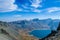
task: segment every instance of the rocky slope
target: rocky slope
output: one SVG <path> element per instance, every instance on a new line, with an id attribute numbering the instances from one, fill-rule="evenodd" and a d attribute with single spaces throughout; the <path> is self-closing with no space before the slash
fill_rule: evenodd
<path id="1" fill-rule="evenodd" d="M 14 40 L 12 38 L 7 35 L 6 35 L 2 33 L 0 33 L 0 40 Z"/>
<path id="2" fill-rule="evenodd" d="M 17 29 L 14 25 L 9 24 L 6 22 L 4 22 L 0 21 L 0 34 L 1 32 L 0 36 L 0 40 L 37 40 L 39 39 L 35 37 L 30 35 L 29 34 L 26 30 L 21 29 Z"/>
<path id="3" fill-rule="evenodd" d="M 8 35 L 11 39 L 16 40 L 38 40 L 40 39 L 35 37 L 35 36 L 29 34 L 29 32 L 31 32 L 33 30 L 39 30 L 37 29 L 42 30 L 49 30 L 47 29 L 52 30 L 53 27 L 55 31 L 56 29 L 57 31 L 57 25 L 58 27 L 59 20 L 54 20 L 48 19 L 42 20 L 36 19 L 32 19 L 34 20 L 28 20 L 30 21 L 25 20 L 12 22 L 7 22 L 9 23 L 0 21 L 0 32 L 1 32 Z M 58 35 L 59 38 L 59 33 L 60 31 L 56 32 L 58 33 L 54 32 L 56 34 L 53 36 L 52 37 L 50 33 L 50 37 L 48 34 L 48 37 L 41 39 L 40 40 L 45 40 L 49 39 L 49 40 L 56 37 L 54 36 L 57 35 Z M 52 32 L 52 34 L 53 34 L 53 33 Z"/>
<path id="4" fill-rule="evenodd" d="M 38 39 L 41 40 L 60 40 L 60 22 L 59 25 L 57 29 L 57 31 L 52 31 L 51 34 L 46 37 L 42 39 Z"/>

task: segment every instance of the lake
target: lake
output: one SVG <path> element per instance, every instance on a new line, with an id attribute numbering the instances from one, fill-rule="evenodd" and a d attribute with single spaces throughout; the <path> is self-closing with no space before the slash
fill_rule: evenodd
<path id="1" fill-rule="evenodd" d="M 32 30 L 34 31 L 30 32 L 30 35 L 32 35 L 38 38 L 43 38 L 47 36 L 51 33 L 51 30 Z"/>

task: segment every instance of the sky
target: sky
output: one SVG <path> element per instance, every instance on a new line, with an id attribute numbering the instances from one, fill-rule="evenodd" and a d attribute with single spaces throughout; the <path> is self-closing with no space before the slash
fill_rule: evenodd
<path id="1" fill-rule="evenodd" d="M 51 18 L 52 19 L 60 19 L 60 0 L 0 0 L 0 21 L 8 21 L 6 22 L 13 21 L 23 20 L 27 19 L 28 20 L 36 18 L 43 19 Z"/>

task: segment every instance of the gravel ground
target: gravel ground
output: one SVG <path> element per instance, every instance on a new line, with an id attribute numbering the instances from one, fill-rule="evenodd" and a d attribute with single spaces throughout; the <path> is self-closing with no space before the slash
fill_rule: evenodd
<path id="1" fill-rule="evenodd" d="M 0 40 L 12 40 L 10 37 L 4 34 L 0 33 Z"/>

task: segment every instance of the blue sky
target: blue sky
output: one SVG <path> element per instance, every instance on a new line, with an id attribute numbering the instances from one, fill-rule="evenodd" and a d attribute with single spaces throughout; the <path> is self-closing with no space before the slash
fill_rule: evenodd
<path id="1" fill-rule="evenodd" d="M 60 19 L 60 0 L 0 0 L 0 21 L 17 21 L 18 20 L 29 19 L 27 20 L 36 18 L 43 19 L 51 18 L 54 19 Z"/>

